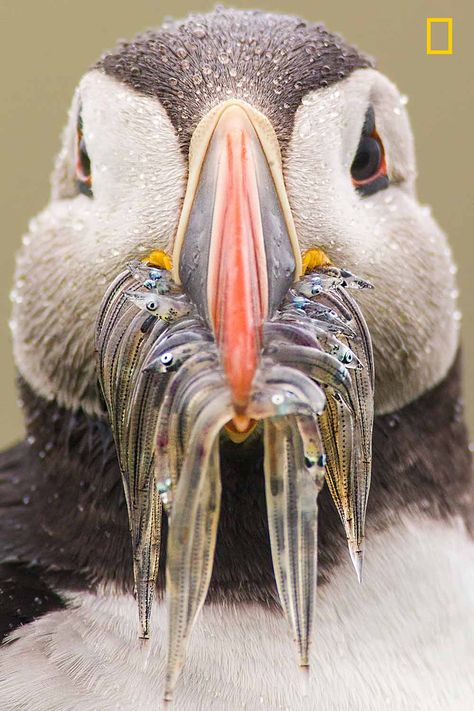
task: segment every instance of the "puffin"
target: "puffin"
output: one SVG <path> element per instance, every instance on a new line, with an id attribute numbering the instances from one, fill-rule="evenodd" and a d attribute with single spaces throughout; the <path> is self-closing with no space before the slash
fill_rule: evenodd
<path id="1" fill-rule="evenodd" d="M 370 59 L 324 26 L 281 14 L 218 8 L 212 12 L 165 23 L 109 50 L 82 78 L 75 93 L 53 173 L 50 203 L 30 224 L 16 260 L 11 326 L 19 396 L 26 427 L 26 439 L 0 455 L 0 707 L 13 710 L 50 711 L 109 709 L 319 709 L 469 709 L 474 705 L 474 637 L 469 623 L 474 610 L 474 546 L 472 540 L 472 462 L 463 410 L 456 270 L 446 236 L 417 196 L 414 145 L 404 97 Z M 317 340 L 334 345 L 333 327 L 349 334 L 344 316 L 349 308 L 369 339 L 376 379 L 365 392 L 373 407 L 370 493 L 357 510 L 338 510 L 330 477 L 318 473 L 317 583 L 313 641 L 298 661 L 285 617 L 308 620 L 300 594 L 314 568 L 300 566 L 307 539 L 299 527 L 299 548 L 291 557 L 299 578 L 297 595 L 285 597 L 293 570 L 279 569 L 270 509 L 280 522 L 264 473 L 273 445 L 288 462 L 301 439 L 287 437 L 283 449 L 258 420 L 254 392 L 256 372 L 275 407 L 282 405 L 270 358 L 262 359 L 262 322 L 279 312 L 272 326 L 279 358 L 301 360 Z M 229 409 L 219 416 L 220 437 L 210 455 L 221 476 L 219 505 L 209 503 L 216 490 L 206 489 L 212 521 L 198 540 L 213 538 L 207 548 L 186 547 L 191 570 L 183 614 L 189 629 L 186 653 L 170 676 L 167 617 L 174 608 L 173 561 L 179 557 L 175 520 L 194 520 L 192 510 L 174 508 L 184 496 L 179 481 L 169 519 L 168 483 L 142 499 L 156 512 L 142 524 L 151 535 L 146 573 L 137 557 L 137 535 L 121 458 L 124 430 L 138 458 L 147 445 L 128 421 L 118 418 L 106 376 L 113 358 L 115 378 L 138 373 L 123 342 L 124 323 L 138 325 L 133 344 L 159 331 L 189 302 L 198 315 L 178 314 L 192 333 L 188 341 L 174 331 L 167 339 L 206 361 L 201 380 L 182 394 L 183 417 L 202 419 L 196 398 L 215 410 L 209 387 L 221 377 Z M 300 379 L 293 388 L 306 423 L 310 397 L 321 419 L 328 404 L 347 415 L 349 408 L 329 389 Z M 340 285 L 311 307 L 320 326 L 309 325 L 298 284 L 324 284 L 332 277 Z M 364 568 L 359 546 L 347 553 L 347 526 L 366 515 Z M 294 505 L 314 506 L 316 495 L 296 487 Z M 148 402 L 161 387 L 153 371 L 146 381 Z M 178 459 L 179 441 L 152 443 Z M 205 426 L 188 444 L 202 454 Z M 169 370 L 171 350 L 159 351 L 161 373 Z M 280 364 L 274 372 L 291 380 L 294 369 Z M 338 370 L 333 389 L 337 391 L 348 370 Z M 364 287 L 339 296 L 353 280 Z M 331 467 L 321 455 L 310 467 Z M 171 303 L 161 320 L 152 313 Z M 317 356 L 329 367 L 335 356 Z"/>

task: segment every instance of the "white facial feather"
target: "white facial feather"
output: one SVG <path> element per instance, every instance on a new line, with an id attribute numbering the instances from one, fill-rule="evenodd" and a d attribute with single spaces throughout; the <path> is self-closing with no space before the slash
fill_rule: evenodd
<path id="1" fill-rule="evenodd" d="M 474 642 L 469 623 L 474 611 L 474 545 L 461 526 L 410 517 L 370 539 L 364 583 L 359 587 L 349 559 L 335 569 L 330 585 L 320 586 L 309 676 L 299 669 L 294 644 L 283 616 L 258 605 L 205 605 L 190 638 L 188 655 L 171 708 L 181 711 L 266 710 L 317 711 L 467 711 L 474 707 Z M 161 708 L 166 650 L 166 606 L 158 603 L 154 610 L 152 636 L 146 653 L 137 638 L 136 604 L 133 597 L 103 591 L 97 596 L 85 593 L 73 596 L 68 610 L 51 613 L 11 634 L 14 643 L 4 648 L 0 657 L 0 708 L 28 711 L 131 710 L 154 711 Z"/>
<path id="2" fill-rule="evenodd" d="M 74 99 L 64 137 L 64 146 L 58 159 L 53 177 L 52 201 L 32 223 L 17 261 L 13 321 L 15 359 L 20 372 L 39 394 L 47 398 L 56 397 L 62 406 L 75 407 L 80 403 L 88 413 L 98 412 L 95 384 L 94 326 L 100 302 L 109 283 L 131 259 L 143 257 L 153 249 L 162 248 L 173 238 L 184 192 L 186 168 L 177 137 L 165 111 L 157 100 L 139 95 L 102 73 L 95 71 L 84 76 Z M 94 199 L 76 193 L 74 168 L 74 146 L 79 103 L 81 105 L 85 140 L 92 164 Z"/>
<path id="3" fill-rule="evenodd" d="M 322 247 L 334 262 L 373 282 L 375 291 L 357 294 L 368 322 L 374 346 L 376 373 L 376 411 L 386 413 L 400 408 L 442 380 L 453 361 L 457 349 L 459 327 L 452 256 L 444 234 L 431 216 L 429 209 L 420 205 L 416 199 L 414 183 L 416 173 L 413 140 L 403 100 L 395 86 L 376 70 L 360 69 L 342 82 L 308 95 L 298 110 L 286 163 L 286 183 L 301 248 Z M 369 196 L 362 196 L 353 189 L 350 168 L 356 152 L 367 109 L 371 103 L 374 107 L 376 128 L 384 144 L 391 184 L 388 188 Z"/>
<path id="4" fill-rule="evenodd" d="M 405 110 L 395 87 L 377 71 L 362 68 L 335 85 L 308 95 L 299 109 L 285 164 L 285 179 L 301 248 L 323 247 L 335 262 L 374 282 L 376 290 L 360 296 L 374 342 L 377 375 L 376 402 L 377 412 L 396 410 L 442 380 L 453 360 L 458 345 L 458 324 L 455 318 L 455 288 L 451 255 L 444 236 L 426 209 L 418 204 L 414 192 L 415 165 L 412 138 Z M 172 243 L 185 190 L 186 166 L 174 128 L 157 99 L 142 96 L 96 70 L 84 76 L 74 99 L 62 149 L 55 168 L 51 203 L 33 222 L 18 259 L 14 297 L 13 333 L 15 358 L 20 373 L 39 394 L 72 408 L 80 404 L 89 413 L 99 410 L 95 391 L 94 324 L 100 302 L 107 285 L 129 260 Z M 374 105 L 377 129 L 385 145 L 392 186 L 372 196 L 360 197 L 352 186 L 350 171 L 368 104 Z M 82 108 L 84 136 L 92 164 L 94 199 L 77 194 L 74 173 L 74 144 L 79 104 Z"/>

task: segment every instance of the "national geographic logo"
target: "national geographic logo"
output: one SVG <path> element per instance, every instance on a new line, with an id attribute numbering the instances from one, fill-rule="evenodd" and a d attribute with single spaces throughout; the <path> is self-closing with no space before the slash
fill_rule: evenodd
<path id="1" fill-rule="evenodd" d="M 426 20 L 426 53 L 432 55 L 453 55 L 453 17 L 442 18 L 428 17 Z"/>

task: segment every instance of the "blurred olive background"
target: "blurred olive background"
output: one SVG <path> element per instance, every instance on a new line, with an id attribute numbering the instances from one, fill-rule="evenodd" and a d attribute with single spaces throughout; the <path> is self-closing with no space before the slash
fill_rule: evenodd
<path id="1" fill-rule="evenodd" d="M 10 308 L 9 298 L 15 253 L 29 220 L 48 200 L 49 178 L 61 131 L 75 86 L 83 72 L 95 61 L 103 50 L 113 47 L 119 37 L 129 38 L 146 27 L 159 24 L 167 14 L 180 17 L 189 13 L 211 9 L 214 4 L 205 0 L 135 0 L 127 2 L 112 0 L 47 0 L 34 1 L 0 0 L 0 65 L 2 69 L 0 117 L 2 150 L 1 194 L 0 367 L 0 448 L 16 440 L 23 431 L 14 388 L 14 372 L 8 323 Z M 356 0 L 256 0 L 252 2 L 233 2 L 234 7 L 251 7 L 302 15 L 307 19 L 324 21 L 329 29 L 340 32 L 350 41 L 377 58 L 379 68 L 390 77 L 409 98 L 409 108 L 417 146 L 420 200 L 432 205 L 438 220 L 449 235 L 459 269 L 460 302 L 463 315 L 466 395 L 472 432 L 474 424 L 474 261 L 473 138 L 472 134 L 474 98 L 472 46 L 474 34 L 474 3 L 470 0 Z M 454 52 L 452 56 L 426 56 L 426 16 L 433 17 L 453 17 Z M 32 244 L 31 265 L 34 270 L 35 256 Z M 432 39 L 439 40 L 437 29 Z"/>

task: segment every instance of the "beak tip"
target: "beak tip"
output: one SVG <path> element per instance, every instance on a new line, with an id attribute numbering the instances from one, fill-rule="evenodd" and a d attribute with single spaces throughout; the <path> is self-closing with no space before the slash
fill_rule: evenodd
<path id="1" fill-rule="evenodd" d="M 237 431 L 243 433 L 247 431 L 251 425 L 251 421 L 248 415 L 237 411 L 241 408 L 236 408 L 236 412 L 232 420 L 233 423 Z"/>

